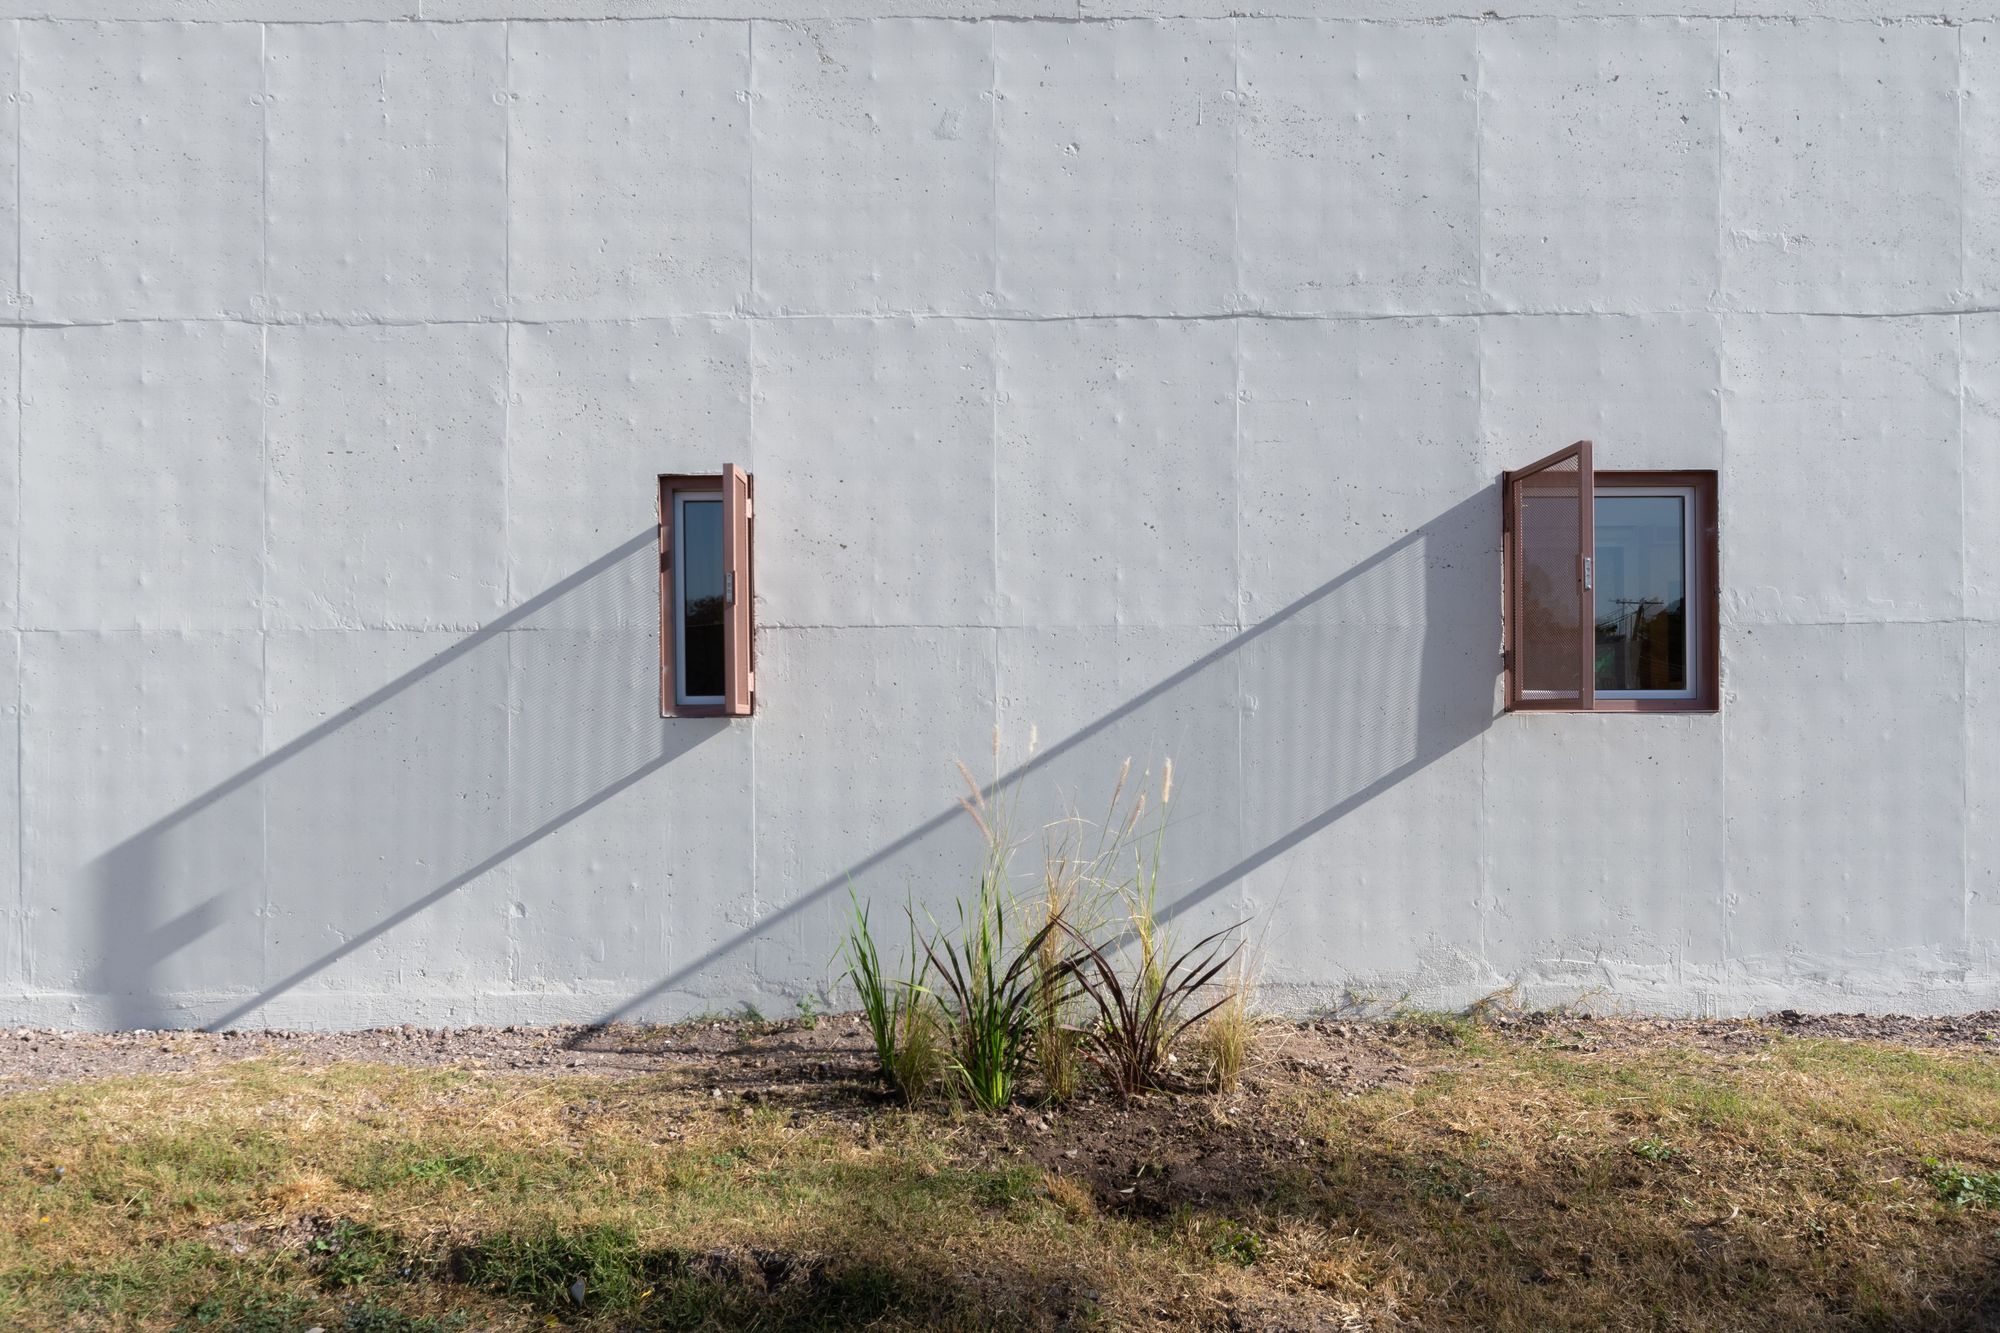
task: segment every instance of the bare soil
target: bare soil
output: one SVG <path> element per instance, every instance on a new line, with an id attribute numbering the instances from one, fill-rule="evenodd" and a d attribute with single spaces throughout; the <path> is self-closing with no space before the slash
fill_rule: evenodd
<path id="1" fill-rule="evenodd" d="M 780 1081 L 818 1081 L 862 1075 L 869 1069 L 866 1032 L 853 1016 L 827 1018 L 814 1025 L 733 1020 L 658 1027 L 640 1025 L 434 1028 L 409 1026 L 338 1032 L 288 1030 L 86 1032 L 16 1027 L 0 1037 L 0 1090 L 20 1090 L 95 1079 L 197 1071 L 248 1059 L 283 1059 L 310 1068 L 353 1062 L 554 1076 L 595 1075 L 635 1077 L 698 1065 L 740 1072 L 746 1084 L 763 1072 Z"/>
<path id="2" fill-rule="evenodd" d="M 872 1061 L 860 1018 L 853 1014 L 828 1016 L 816 1022 L 727 1020 L 658 1025 L 429 1028 L 408 1026 L 341 1032 L 271 1030 L 87 1032 L 19 1027 L 0 1034 L 0 1091 L 47 1087 L 95 1079 L 194 1071 L 246 1059 L 282 1058 L 309 1067 L 354 1062 L 567 1076 L 581 1074 L 632 1077 L 697 1066 L 715 1070 L 717 1086 L 736 1093 L 867 1077 Z M 1631 1018 L 1501 1011 L 1482 1020 L 1491 1034 L 1583 1053 L 1672 1048 L 1743 1052 L 1782 1036 L 1858 1040 L 1919 1048 L 2000 1048 L 2000 1010 L 1947 1016 L 1776 1013 L 1752 1019 Z M 1264 1062 L 1282 1065 L 1288 1083 L 1303 1080 L 1354 1092 L 1410 1081 L 1410 1070 L 1397 1056 L 1399 1041 L 1417 1030 L 1449 1038 L 1450 1025 L 1425 1018 L 1310 1022 L 1276 1025 Z"/>
<path id="3" fill-rule="evenodd" d="M 1578 1018 L 1548 1011 L 1513 1014 L 1502 1012 L 1491 1018 L 1492 1027 L 1503 1033 L 1539 1036 L 1570 1034 L 1580 1050 L 1615 1050 L 1675 1047 L 1737 1051 L 1766 1044 L 1775 1036 L 1865 1041 L 1921 1048 L 2000 1048 L 2000 1011 L 1981 1011 L 1960 1015 L 1924 1016 L 1893 1014 L 1809 1014 L 1785 1009 L 1753 1019 L 1685 1019 L 1609 1017 Z"/>

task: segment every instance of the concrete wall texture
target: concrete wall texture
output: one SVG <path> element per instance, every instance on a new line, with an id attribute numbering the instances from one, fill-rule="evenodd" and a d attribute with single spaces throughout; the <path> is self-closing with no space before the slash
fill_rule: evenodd
<path id="1" fill-rule="evenodd" d="M 1995 0 L 1906 17 L 1890 1 L 1628 0 L 1455 16 L 1420 0 L 1244 5 L 1235 0 L 837 0 L 792 10 L 775 0 L 52 0 L 0 10 L 0 233 L 14 238 L 0 365 L 0 843 L 0 1018 L 112 1026 L 501 1022 L 676 1015 L 749 1001 L 772 1013 L 826 984 L 850 882 L 888 918 L 966 887 L 975 835 L 953 806 L 956 758 L 984 769 L 997 726 L 1029 820 L 1102 799 L 1124 757 L 1177 765 L 1165 893 L 1184 928 L 1250 916 L 1276 1000 L 1463 1002 L 1492 991 L 1677 1013 L 1796 1007 L 1961 1009 L 2000 1004 L 2000 38 Z M 1582 436 L 1608 468 L 1720 468 L 1724 708 L 1712 716 L 1505 715 L 1500 706 L 1499 473 Z M 653 475 L 728 463 L 758 478 L 759 712 L 738 722 L 657 718 Z"/>

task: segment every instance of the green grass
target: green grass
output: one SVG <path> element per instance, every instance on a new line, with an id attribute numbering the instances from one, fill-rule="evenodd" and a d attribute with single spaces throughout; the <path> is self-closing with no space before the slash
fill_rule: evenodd
<path id="1" fill-rule="evenodd" d="M 1932 1160 L 1926 1163 L 1926 1176 L 1934 1188 L 1940 1201 L 1954 1208 L 1973 1206 L 1988 1208 L 2000 1208 L 2000 1170 L 1972 1171 L 1961 1166 Z"/>
<path id="2" fill-rule="evenodd" d="M 1037 1122 L 886 1102 L 866 1083 L 744 1103 L 711 1097 L 703 1068 L 625 1080 L 523 1077 L 358 1065 L 310 1071 L 272 1060 L 0 1096 L 0 1328 L 277 1330 L 630 1329 L 1213 1327 L 1389 1322 L 1412 1328 L 1977 1328 L 2000 1310 L 1991 1275 L 2000 1271 L 2000 1075 L 1988 1055 L 1782 1039 L 1740 1051 L 1576 1052 L 1422 1017 L 1389 1030 L 1413 1081 L 1360 1093 L 1262 1070 L 1234 1098 L 1158 1094 L 1126 1111 L 1089 1099 Z"/>

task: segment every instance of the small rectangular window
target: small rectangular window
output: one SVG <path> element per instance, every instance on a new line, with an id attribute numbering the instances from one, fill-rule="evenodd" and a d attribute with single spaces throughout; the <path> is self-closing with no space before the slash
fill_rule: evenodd
<path id="1" fill-rule="evenodd" d="M 719 475 L 662 475 L 658 480 L 661 622 L 661 707 L 664 716 L 741 716 L 754 710 L 752 527 L 754 521 L 751 477 L 730 465 Z"/>
<path id="2" fill-rule="evenodd" d="M 1507 706 L 1514 710 L 1613 711 L 1711 711 L 1719 706 L 1716 478 L 1713 472 L 1593 472 L 1589 441 L 1580 442 L 1507 476 L 1503 485 Z"/>

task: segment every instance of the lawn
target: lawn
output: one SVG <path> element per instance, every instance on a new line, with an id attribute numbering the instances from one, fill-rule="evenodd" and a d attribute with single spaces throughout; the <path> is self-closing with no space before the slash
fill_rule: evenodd
<path id="1" fill-rule="evenodd" d="M 1657 1024 L 1550 1017 L 1265 1025 L 1236 1092 L 1157 1092 L 1124 1107 L 1102 1095 L 988 1116 L 942 1102 L 904 1109 L 874 1085 L 862 1028 L 843 1015 L 817 1021 L 551 1033 L 549 1063 L 416 1059 L 388 1039 L 338 1048 L 202 1039 L 174 1069 L 109 1075 L 36 1087 L 31 1061 L 0 1102 L 0 1327 L 376 1330 L 753 1328 L 1719 1329 L 2000 1328 L 2000 1058 L 1990 1041 L 1864 1040 L 1758 1023 Z"/>

